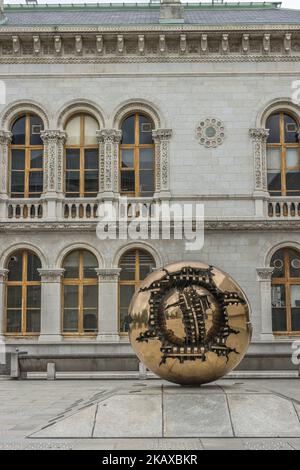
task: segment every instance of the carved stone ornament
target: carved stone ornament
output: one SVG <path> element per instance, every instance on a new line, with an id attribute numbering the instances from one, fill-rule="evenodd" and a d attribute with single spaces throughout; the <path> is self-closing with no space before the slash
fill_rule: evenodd
<path id="1" fill-rule="evenodd" d="M 225 138 L 225 129 L 224 125 L 222 121 L 216 118 L 208 118 L 201 120 L 197 129 L 197 136 L 200 144 L 208 148 L 213 148 L 218 146 L 222 144 Z"/>

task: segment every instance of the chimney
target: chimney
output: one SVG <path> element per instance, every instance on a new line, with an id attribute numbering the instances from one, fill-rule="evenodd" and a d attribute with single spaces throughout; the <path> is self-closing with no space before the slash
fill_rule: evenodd
<path id="1" fill-rule="evenodd" d="M 160 15 L 159 22 L 162 23 L 184 23 L 184 8 L 180 0 L 162 0 L 162 2 L 160 8 Z"/>

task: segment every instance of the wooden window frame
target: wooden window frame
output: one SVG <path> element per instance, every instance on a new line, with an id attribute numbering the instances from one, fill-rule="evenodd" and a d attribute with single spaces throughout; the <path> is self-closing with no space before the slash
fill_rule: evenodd
<path id="1" fill-rule="evenodd" d="M 71 116 L 68 120 L 65 127 L 66 128 L 70 121 L 76 117 L 80 117 L 80 140 L 79 145 L 69 145 L 66 143 L 64 147 L 64 193 L 68 194 L 67 198 L 95 198 L 98 196 L 93 192 L 89 193 L 85 192 L 85 149 L 92 149 L 99 150 L 99 146 L 96 144 L 85 144 L 85 119 L 87 116 L 92 118 L 96 120 L 93 116 L 87 113 L 79 113 Z M 74 171 L 78 172 L 78 170 L 67 170 L 67 149 L 79 150 L 80 154 L 79 182 L 79 187 L 77 192 L 74 192 L 74 196 L 70 196 L 71 192 L 67 190 L 67 173 Z M 99 191 L 99 157 L 98 160 L 98 185 L 97 194 Z M 79 193 L 79 196 L 76 195 Z"/>
<path id="2" fill-rule="evenodd" d="M 30 117 L 35 116 L 40 117 L 32 113 L 28 112 L 20 115 L 15 120 L 12 126 L 12 129 L 18 119 L 25 117 L 25 144 L 20 145 L 18 144 L 10 144 L 9 149 L 9 190 L 10 196 L 16 199 L 22 199 L 29 198 L 29 181 L 30 173 L 38 172 L 42 172 L 44 177 L 44 145 L 30 145 L 30 137 L 31 133 L 30 128 Z M 12 193 L 11 189 L 12 177 L 12 171 L 24 173 L 24 196 L 21 192 L 18 197 L 18 193 Z M 24 170 L 12 170 L 12 156 L 13 150 L 24 150 L 25 154 L 25 166 Z M 42 150 L 43 164 L 43 168 L 35 168 L 31 169 L 30 164 L 31 150 Z M 36 199 L 40 198 L 43 192 L 35 194 L 40 194 Z"/>
<path id="3" fill-rule="evenodd" d="M 286 178 L 287 172 L 286 157 L 287 149 L 292 148 L 298 148 L 298 159 L 299 165 L 293 168 L 294 169 L 300 171 L 300 143 L 285 143 L 285 132 L 284 119 L 285 115 L 293 118 L 296 122 L 299 128 L 299 121 L 295 116 L 283 111 L 273 113 L 268 117 L 271 117 L 276 114 L 279 114 L 280 138 L 280 143 L 267 143 L 267 151 L 272 148 L 275 149 L 280 149 L 281 153 L 281 191 L 281 195 L 276 197 L 289 197 L 286 187 Z M 267 188 L 271 196 L 279 191 L 274 191 Z M 271 169 L 268 168 L 268 161 L 267 164 L 267 174 Z M 299 196 L 290 196 L 293 197 L 300 197 L 300 186 L 299 188 Z M 267 160 L 268 158 L 268 152 L 267 154 Z"/>
<path id="4" fill-rule="evenodd" d="M 155 265 L 155 261 L 152 255 L 148 252 L 139 248 L 135 249 L 131 249 L 124 253 L 123 254 L 120 260 L 119 267 L 122 268 L 122 259 L 127 253 L 131 251 L 135 251 L 135 279 L 131 280 L 123 280 L 119 278 L 118 295 L 118 330 L 120 336 L 127 336 L 128 332 L 121 331 L 121 286 L 135 286 L 135 292 L 138 290 L 143 280 L 140 276 L 140 269 L 141 265 L 140 260 L 140 253 L 143 252 L 147 253 L 148 256 L 152 258 L 154 267 Z"/>
<path id="5" fill-rule="evenodd" d="M 152 138 L 152 144 L 139 144 L 139 117 L 142 116 L 147 118 L 153 124 L 152 120 L 146 114 L 137 112 L 128 114 L 123 120 L 121 128 L 123 127 L 125 120 L 132 116 L 136 117 L 135 118 L 134 130 L 135 136 L 135 140 L 134 144 L 119 144 L 119 170 L 120 176 L 119 181 L 119 191 L 121 195 L 131 197 L 140 197 L 140 173 L 139 175 L 140 167 L 139 161 L 140 159 L 140 149 L 146 149 L 148 148 L 153 149 L 153 182 L 152 180 L 153 195 L 155 191 L 155 144 Z M 122 173 L 128 171 L 134 171 L 135 185 L 135 192 L 128 192 L 122 191 L 121 183 L 121 179 Z M 134 166 L 131 168 L 122 168 L 122 150 L 125 149 L 133 150 L 134 160 Z"/>
<path id="6" fill-rule="evenodd" d="M 26 332 L 27 316 L 27 286 L 41 286 L 41 281 L 27 281 L 28 257 L 29 252 L 30 251 L 26 250 L 21 251 L 22 261 L 22 281 L 6 281 L 6 294 L 5 309 L 6 313 L 5 318 L 5 336 L 39 336 L 40 332 Z M 7 332 L 7 327 L 8 309 L 7 305 L 8 295 L 8 287 L 13 287 L 16 286 L 22 286 L 22 294 L 21 317 L 21 332 Z M 39 310 L 41 316 L 41 305 L 39 309 L 30 308 L 29 310 Z M 33 252 L 32 255 L 37 256 Z M 11 310 L 16 310 L 15 308 Z"/>
<path id="7" fill-rule="evenodd" d="M 285 276 L 282 278 L 272 278 L 272 286 L 283 285 L 285 289 L 285 293 L 286 303 L 285 311 L 287 323 L 287 331 L 273 331 L 274 336 L 300 336 L 300 331 L 294 331 L 291 329 L 292 321 L 291 293 L 290 289 L 291 285 L 300 285 L 300 278 L 294 277 L 290 277 L 290 271 L 289 250 L 293 250 L 293 248 L 282 248 L 284 259 L 284 270 Z"/>
<path id="8" fill-rule="evenodd" d="M 84 278 L 84 254 L 86 250 L 83 249 L 79 250 L 74 250 L 79 252 L 79 263 L 78 267 L 79 273 L 79 278 L 63 278 L 62 285 L 62 336 L 72 336 L 79 337 L 77 336 L 93 337 L 97 336 L 98 331 L 99 299 L 97 305 L 97 331 L 93 332 L 85 332 L 83 328 L 84 312 L 83 300 L 84 286 L 98 286 L 99 282 L 97 277 L 93 278 Z M 78 286 L 78 304 L 77 308 L 78 314 L 78 332 L 64 332 L 64 287 L 69 285 L 70 286 Z M 75 252 L 70 252 L 65 259 L 71 254 Z"/>

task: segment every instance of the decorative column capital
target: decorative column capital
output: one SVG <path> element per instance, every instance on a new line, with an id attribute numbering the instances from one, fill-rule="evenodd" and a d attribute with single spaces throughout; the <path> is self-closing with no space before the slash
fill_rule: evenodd
<path id="1" fill-rule="evenodd" d="M 122 136 L 122 132 L 121 130 L 111 129 L 103 129 L 96 131 L 96 132 L 98 143 L 120 143 Z"/>
<path id="2" fill-rule="evenodd" d="M 266 141 L 269 135 L 269 129 L 261 128 L 252 128 L 250 129 L 249 130 L 249 134 L 252 139 L 256 141 L 262 141 L 260 142 Z"/>
<path id="3" fill-rule="evenodd" d="M 62 141 L 64 144 L 67 138 L 67 134 L 65 131 L 57 130 L 52 130 L 46 129 L 48 130 L 41 131 L 40 136 L 44 143 L 53 142 L 55 142 Z"/>
<path id="4" fill-rule="evenodd" d="M 169 140 L 172 136 L 172 129 L 167 129 L 159 128 L 161 129 L 156 129 L 152 131 L 152 135 L 155 142 L 159 142 Z"/>
<path id="5" fill-rule="evenodd" d="M 60 281 L 64 274 L 65 270 L 66 269 L 38 269 L 38 271 L 41 277 L 41 281 L 47 283 L 55 283 L 60 282 Z"/>
<path id="6" fill-rule="evenodd" d="M 272 267 L 263 267 L 261 268 L 257 268 L 256 271 L 257 271 L 258 279 L 261 282 L 271 282 L 273 271 L 274 273 L 274 268 Z"/>
<path id="7" fill-rule="evenodd" d="M 8 276 L 9 270 L 7 269 L 0 269 L 0 282 L 2 282 L 2 283 L 6 281 Z"/>
<path id="8" fill-rule="evenodd" d="M 11 143 L 12 137 L 12 132 L 3 130 L 0 130 L 0 144 L 3 145 L 7 145 Z"/>
<path id="9" fill-rule="evenodd" d="M 116 282 L 118 281 L 121 270 L 121 268 L 96 268 L 96 272 L 98 276 L 100 281 L 111 282 Z"/>

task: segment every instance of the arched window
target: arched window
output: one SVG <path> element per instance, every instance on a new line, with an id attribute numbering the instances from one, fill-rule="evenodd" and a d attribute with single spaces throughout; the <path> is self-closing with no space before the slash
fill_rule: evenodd
<path id="1" fill-rule="evenodd" d="M 98 122 L 91 116 L 87 114 L 80 114 L 72 117 L 67 123 L 65 128 L 67 135 L 67 139 L 65 149 L 65 192 L 67 197 L 96 197 L 99 189 L 98 177 L 99 171 L 99 153 L 96 132 L 99 128 Z"/>
<path id="2" fill-rule="evenodd" d="M 274 254 L 271 261 L 271 266 L 275 268 L 272 277 L 272 308 L 273 332 L 280 334 L 300 334 L 300 253 L 294 249 L 290 248 L 286 248 L 278 251 Z"/>
<path id="3" fill-rule="evenodd" d="M 152 120 L 146 116 L 138 113 L 135 113 L 125 118 L 122 125 L 122 141 L 120 147 L 120 167 L 121 171 L 120 184 L 120 192 L 125 195 L 135 197 L 151 197 L 154 192 L 154 144 L 152 136 L 153 124 Z"/>
<path id="4" fill-rule="evenodd" d="M 9 259 L 7 267 L 9 271 L 6 286 L 6 333 L 11 334 L 23 335 L 30 334 L 38 334 L 40 330 L 41 296 L 41 285 L 40 276 L 38 270 L 41 266 L 39 258 L 32 252 L 26 250 L 15 252 Z"/>
<path id="5" fill-rule="evenodd" d="M 119 327 L 120 333 L 126 333 L 129 328 L 129 321 L 128 310 L 132 297 L 137 289 L 139 288 L 141 281 L 145 279 L 148 274 L 155 268 L 155 262 L 152 256 L 144 250 L 134 249 L 126 252 L 120 259 L 119 267 L 121 268 L 119 284 Z"/>
<path id="6" fill-rule="evenodd" d="M 17 118 L 11 127 L 12 137 L 10 157 L 10 193 L 12 198 L 36 198 L 40 197 L 43 190 L 43 143 L 40 134 L 43 129 L 43 122 L 39 116 L 28 113 Z"/>
<path id="7" fill-rule="evenodd" d="M 63 332 L 66 334 L 96 334 L 98 327 L 98 282 L 96 270 L 98 263 L 96 258 L 93 254 L 86 250 L 76 250 L 67 255 L 63 263 L 63 268 L 65 269 L 63 281 Z"/>
<path id="8" fill-rule="evenodd" d="M 299 124 L 294 117 L 283 112 L 279 112 L 271 115 L 267 121 L 266 126 L 270 131 L 267 143 L 267 157 L 268 179 L 268 188 L 271 195 L 276 196 L 300 196 L 300 149 L 298 133 L 299 129 Z"/>

